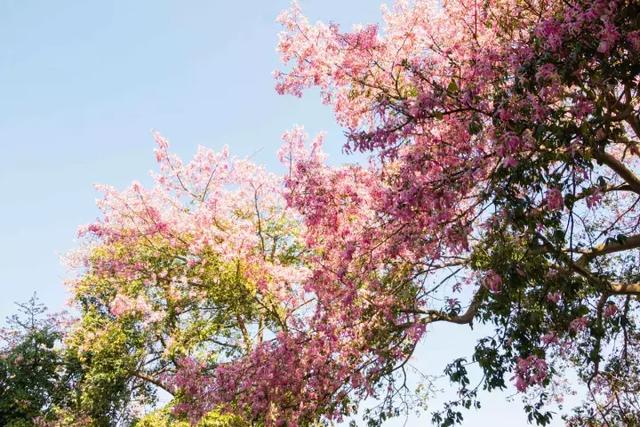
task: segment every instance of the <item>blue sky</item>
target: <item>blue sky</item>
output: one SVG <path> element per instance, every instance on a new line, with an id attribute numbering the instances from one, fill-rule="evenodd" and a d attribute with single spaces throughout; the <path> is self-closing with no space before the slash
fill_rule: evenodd
<path id="1" fill-rule="evenodd" d="M 249 156 L 277 171 L 276 155 L 282 132 L 296 124 L 303 124 L 311 134 L 324 129 L 328 132 L 327 148 L 334 161 L 341 162 L 342 131 L 335 126 L 332 115 L 313 93 L 302 99 L 276 95 L 271 73 L 279 65 L 275 47 L 279 28 L 274 19 L 289 2 L 285 0 L 231 2 L 196 0 L 81 1 L 1 0 L 0 5 L 0 145 L 2 156 L 0 171 L 0 291 L 0 318 L 14 312 L 13 302 L 26 300 L 35 291 L 53 310 L 63 308 L 66 295 L 63 284 L 66 273 L 58 258 L 74 247 L 77 226 L 96 219 L 94 183 L 106 183 L 122 187 L 135 179 L 143 180 L 154 166 L 152 128 L 157 130 L 171 140 L 173 150 L 188 159 L 199 145 L 219 148 L 226 144 L 236 156 Z M 438 326 L 418 350 L 414 364 L 432 374 L 458 351 L 471 351 L 474 337 L 459 326 Z M 346 26 L 377 21 L 380 17 L 378 0 L 301 0 L 302 7 L 312 19 L 331 20 Z M 506 404 L 504 394 L 487 398 L 483 410 L 469 414 L 464 426 L 526 426 L 519 404 Z M 409 419 L 407 426 L 429 425 L 427 416 Z"/>

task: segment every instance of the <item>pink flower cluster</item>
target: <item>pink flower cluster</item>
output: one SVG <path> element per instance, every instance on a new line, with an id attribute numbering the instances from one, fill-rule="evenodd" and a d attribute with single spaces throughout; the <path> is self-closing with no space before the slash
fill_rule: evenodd
<path id="1" fill-rule="evenodd" d="M 581 317 L 576 318 L 570 322 L 570 329 L 575 332 L 579 332 L 585 330 L 589 323 L 589 319 L 585 316 L 581 316 Z"/>
<path id="2" fill-rule="evenodd" d="M 490 292 L 495 293 L 500 293 L 502 286 L 503 282 L 501 276 L 496 273 L 495 271 L 491 270 L 485 275 L 484 283 L 487 288 Z"/>
<path id="3" fill-rule="evenodd" d="M 118 317 L 134 312 L 143 313 L 149 310 L 149 306 L 146 300 L 141 296 L 139 296 L 134 299 L 122 294 L 118 293 L 115 297 L 111 303 L 110 307 L 110 311 L 114 316 Z"/>
<path id="4" fill-rule="evenodd" d="M 515 383 L 516 389 L 520 392 L 524 392 L 530 386 L 542 384 L 548 376 L 548 367 L 545 360 L 534 355 L 531 355 L 525 358 L 519 358 L 515 370 Z"/>
<path id="5" fill-rule="evenodd" d="M 560 190 L 556 188 L 554 188 L 547 191 L 545 199 L 547 206 L 550 210 L 562 210 L 564 207 L 564 199 Z"/>

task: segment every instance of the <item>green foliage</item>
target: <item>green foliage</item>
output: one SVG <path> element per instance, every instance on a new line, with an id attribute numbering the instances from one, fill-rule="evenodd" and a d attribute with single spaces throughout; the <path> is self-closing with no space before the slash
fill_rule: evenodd
<path id="1" fill-rule="evenodd" d="M 171 404 L 161 409 L 151 412 L 135 422 L 132 427 L 190 427 L 193 425 L 183 419 L 177 418 L 171 414 Z M 236 416 L 224 413 L 215 409 L 203 416 L 195 426 L 198 427 L 248 427 L 249 425 Z"/>
<path id="2" fill-rule="evenodd" d="M 141 337 L 133 331 L 130 325 L 108 325 L 95 316 L 91 314 L 84 317 L 76 330 L 96 334 L 96 339 L 90 348 L 83 348 L 77 345 L 76 337 L 72 336 L 68 342 L 68 351 L 70 355 L 78 360 L 82 369 L 82 375 L 76 386 L 79 397 L 78 408 L 79 412 L 90 418 L 96 425 L 105 426 L 112 425 L 119 419 L 131 419 L 127 412 L 127 405 L 135 398 L 147 397 L 150 392 L 149 388 L 136 384 L 132 384 L 131 377 L 140 361 L 141 355 L 139 348 Z"/>
<path id="3" fill-rule="evenodd" d="M 55 318 L 46 318 L 44 314 L 46 309 L 34 296 L 27 303 L 18 304 L 19 313 L 9 318 L 2 335 L 3 341 L 0 350 L 0 425 L 13 426 L 31 426 L 38 422 L 49 422 L 55 419 L 59 407 L 67 405 L 72 398 L 73 391 L 71 387 L 77 374 L 76 367 L 68 361 L 60 347 L 62 332 Z"/>

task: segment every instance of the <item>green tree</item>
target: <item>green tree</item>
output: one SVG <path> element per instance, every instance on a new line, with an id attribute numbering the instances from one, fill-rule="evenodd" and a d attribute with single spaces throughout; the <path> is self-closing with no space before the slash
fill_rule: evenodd
<path id="1" fill-rule="evenodd" d="M 18 313 L 7 319 L 7 326 L 0 331 L 0 425 L 13 426 L 29 426 L 39 422 L 51 421 L 55 416 L 56 408 L 62 406 L 69 399 L 70 385 L 74 374 L 67 364 L 61 348 L 62 330 L 59 316 L 45 316 L 46 309 L 34 295 L 28 302 L 18 304 Z"/>

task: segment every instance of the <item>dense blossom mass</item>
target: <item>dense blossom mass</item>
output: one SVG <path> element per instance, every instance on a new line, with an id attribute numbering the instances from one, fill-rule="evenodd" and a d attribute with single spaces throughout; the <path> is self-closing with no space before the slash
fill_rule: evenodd
<path id="1" fill-rule="evenodd" d="M 640 217 L 638 163 L 640 130 L 639 99 L 640 5 L 634 1 L 451 1 L 399 1 L 383 11 L 383 25 L 360 26 L 347 33 L 334 24 L 311 24 L 296 4 L 278 18 L 283 26 L 278 49 L 289 68 L 276 74 L 278 92 L 301 96 L 306 88 L 319 87 L 322 101 L 334 108 L 337 121 L 347 130 L 346 150 L 371 153 L 371 164 L 339 170 L 301 163 L 287 183 L 295 196 L 289 202 L 303 213 L 310 234 L 330 239 L 340 261 L 326 269 L 362 279 L 368 271 L 393 276 L 397 283 L 383 297 L 386 312 L 415 315 L 409 319 L 389 318 L 398 328 L 440 321 L 468 324 L 483 322 L 492 325 L 496 332 L 477 343 L 472 360 L 484 373 L 484 381 L 475 388 L 469 387 L 465 364 L 455 360 L 447 371 L 460 388 L 460 399 L 434 415 L 433 421 L 445 424 L 460 420 L 459 408 L 476 403 L 478 389 L 504 388 L 510 378 L 519 391 L 530 393 L 529 419 L 544 424 L 552 417 L 545 405 L 563 392 L 559 385 L 567 366 L 574 366 L 587 389 L 585 405 L 566 420 L 577 425 L 587 421 L 601 425 L 638 424 L 637 333 L 638 257 Z M 357 194 L 357 212 L 344 212 L 340 204 L 326 204 L 325 197 L 344 193 L 345 181 L 335 178 L 347 174 L 362 177 L 346 185 L 350 194 Z M 349 227 L 346 237 L 339 224 L 361 218 L 366 227 Z"/>
<path id="2" fill-rule="evenodd" d="M 301 97 L 307 88 L 319 88 L 322 102 L 332 107 L 346 134 L 345 151 L 367 153 L 369 162 L 336 167 L 328 165 L 321 135 L 310 140 L 300 126 L 286 132 L 278 155 L 287 172 L 281 178 L 250 162 L 201 147 L 189 164 L 169 152 L 167 140 L 156 134 L 158 169 L 151 186 L 134 183 L 122 192 L 104 185 L 100 219 L 81 229 L 83 247 L 71 258 L 79 272 L 70 285 L 81 318 L 63 334 L 74 399 L 62 399 L 46 420 L 53 425 L 112 425 L 135 421 L 140 426 L 302 426 L 329 425 L 359 413 L 375 426 L 420 402 L 407 383 L 407 366 L 417 346 L 440 321 L 465 327 L 482 324 L 486 335 L 468 346 L 473 357 L 454 359 L 444 370 L 458 396 L 431 415 L 434 426 L 461 423 L 464 408 L 479 407 L 481 392 L 512 387 L 522 395 L 528 421 L 548 425 L 563 394 L 574 385 L 584 398 L 583 405 L 563 414 L 567 425 L 640 425 L 638 299 L 640 292 L 640 61 L 640 3 L 633 0 L 399 0 L 384 9 L 382 23 L 344 31 L 335 24 L 311 23 L 296 3 L 277 18 L 283 28 L 277 47 L 285 66 L 275 74 L 277 92 Z M 161 389 L 171 397 L 167 406 L 143 416 Z M 473 369 L 481 373 L 479 384 L 471 384 Z"/>
<path id="3" fill-rule="evenodd" d="M 69 340 L 90 369 L 109 369 L 87 376 L 87 381 L 109 380 L 153 385 L 175 395 L 173 410 L 194 422 L 223 404 L 242 385 L 239 378 L 230 378 L 247 359 L 269 350 L 289 328 L 297 328 L 303 320 L 297 313 L 307 299 L 301 284 L 309 273 L 300 257 L 302 250 L 295 214 L 288 210 L 283 199 L 280 179 L 248 161 L 230 159 L 226 149 L 219 153 L 201 147 L 191 163 L 185 164 L 168 150 L 168 141 L 156 134 L 159 173 L 153 176 L 154 186 L 148 189 L 137 183 L 121 193 L 110 187 L 101 187 L 105 197 L 98 204 L 104 214 L 99 221 L 82 228 L 87 246 L 73 257 L 83 273 L 70 284 L 83 313 L 81 321 Z M 92 362 L 102 351 L 118 360 L 119 371 Z"/>
<path id="4" fill-rule="evenodd" d="M 330 180 L 344 183 L 344 189 L 329 195 L 317 206 L 318 211 L 339 204 L 329 228 L 342 230 L 340 240 L 329 240 L 315 228 L 307 228 L 298 211 L 287 206 L 303 194 L 296 194 L 293 176 L 303 168 L 325 174 L 320 138 L 315 140 L 311 153 L 304 150 L 304 133 L 299 127 L 285 134 L 280 159 L 293 169 L 286 182 L 250 163 L 202 148 L 188 165 L 168 152 L 168 141 L 156 135 L 159 171 L 150 190 L 136 182 L 123 192 L 101 185 L 104 198 L 98 203 L 103 214 L 99 221 L 80 229 L 86 246 L 72 257 L 81 274 L 69 284 L 83 316 L 66 341 L 88 372 L 79 387 L 86 402 L 81 409 L 84 418 L 112 417 L 94 406 L 101 396 L 91 396 L 92 390 L 114 387 L 140 406 L 153 401 L 153 390 L 160 388 L 172 395 L 170 416 L 196 422 L 213 413 L 231 414 L 230 422 L 277 424 L 284 420 L 302 425 L 317 421 L 319 417 L 337 418 L 351 411 L 354 398 L 371 395 L 379 379 L 393 370 L 396 359 L 407 356 L 424 328 L 413 322 L 415 315 L 400 313 L 383 300 L 396 283 L 389 273 L 370 272 L 381 259 L 361 266 L 362 278 L 346 270 L 337 275 L 326 268 L 349 261 L 332 246 L 348 242 L 352 233 L 367 227 L 367 203 L 351 190 L 367 177 L 356 170 L 336 173 Z M 354 250 L 349 258 L 355 261 L 362 255 Z M 396 329 L 397 321 L 406 325 Z"/>

